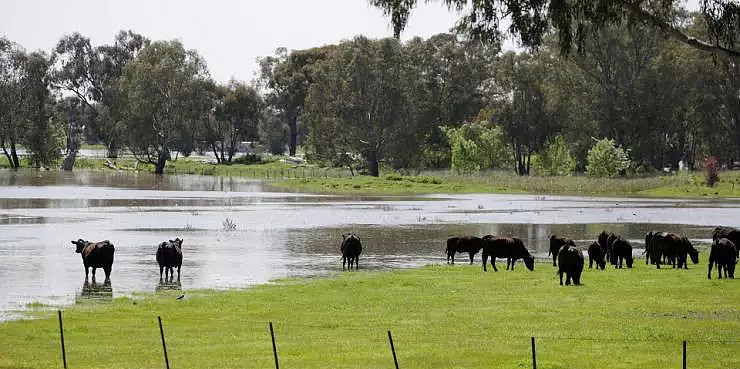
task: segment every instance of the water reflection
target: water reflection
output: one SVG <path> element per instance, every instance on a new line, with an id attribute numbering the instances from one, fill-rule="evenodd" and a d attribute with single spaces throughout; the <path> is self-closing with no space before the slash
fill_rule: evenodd
<path id="1" fill-rule="evenodd" d="M 108 302 L 112 301 L 113 295 L 113 290 L 110 278 L 106 279 L 102 284 L 96 283 L 96 279 L 93 277 L 91 281 L 86 278 L 83 284 L 82 289 L 78 296 L 77 295 L 76 303 L 104 302 Z"/>
<path id="2" fill-rule="evenodd" d="M 158 283 L 155 289 L 156 292 L 176 290 L 182 290 L 181 281 L 179 275 L 175 278 L 163 278 L 165 279 L 160 278 Z"/>

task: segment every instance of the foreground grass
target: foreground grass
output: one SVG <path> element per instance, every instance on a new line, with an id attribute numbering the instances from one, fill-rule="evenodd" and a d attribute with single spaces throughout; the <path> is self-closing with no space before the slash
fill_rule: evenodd
<path id="1" fill-rule="evenodd" d="M 309 280 L 292 280 L 242 291 L 186 291 L 186 299 L 176 300 L 177 294 L 117 299 L 103 306 L 77 305 L 65 310 L 65 337 L 70 368 L 146 368 L 164 367 L 156 315 L 162 315 L 171 365 L 177 368 L 267 368 L 273 365 L 267 322 L 274 321 L 281 368 L 390 368 L 393 364 L 385 331 L 392 330 L 401 368 L 531 368 L 530 336 L 536 336 L 538 368 L 661 368 L 681 366 L 681 340 L 688 340 L 688 365 L 693 368 L 740 368 L 740 309 L 740 280 L 707 280 L 705 266 L 694 266 L 690 270 L 652 269 L 638 262 L 634 270 L 585 271 L 581 287 L 559 287 L 552 266 L 538 263 L 535 272 L 527 272 L 520 264 L 515 272 L 482 273 L 478 265 L 432 266 L 405 271 L 344 273 L 337 277 Z M 0 324 L 0 368 L 42 368 L 61 367 L 56 317 Z"/>

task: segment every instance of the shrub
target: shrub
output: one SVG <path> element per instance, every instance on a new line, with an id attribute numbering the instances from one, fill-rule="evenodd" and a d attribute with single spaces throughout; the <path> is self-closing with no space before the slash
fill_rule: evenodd
<path id="1" fill-rule="evenodd" d="M 705 178 L 707 186 L 712 187 L 719 181 L 718 170 L 719 172 L 719 164 L 716 158 L 711 156 L 704 160 L 703 165 Z"/>
<path id="2" fill-rule="evenodd" d="M 244 154 L 246 155 L 236 157 L 231 161 L 235 164 L 245 164 L 243 165 L 259 164 L 263 163 L 263 161 L 260 155 L 250 154 Z"/>
<path id="3" fill-rule="evenodd" d="M 566 144 L 565 140 L 562 136 L 558 135 L 551 140 L 539 156 L 536 163 L 538 168 L 543 174 L 550 175 L 570 175 L 575 169 L 577 164 L 570 153 Z"/>
<path id="4" fill-rule="evenodd" d="M 473 141 L 465 138 L 460 135 L 456 135 L 451 141 L 452 157 L 452 168 L 458 173 L 472 172 L 480 170 L 480 164 L 478 154 L 478 145 Z"/>
<path id="5" fill-rule="evenodd" d="M 630 165 L 630 161 L 626 152 L 621 146 L 616 146 L 615 140 L 605 138 L 599 141 L 588 151 L 586 168 L 588 176 L 603 177 L 613 177 L 617 175 L 622 171 L 627 169 Z"/>

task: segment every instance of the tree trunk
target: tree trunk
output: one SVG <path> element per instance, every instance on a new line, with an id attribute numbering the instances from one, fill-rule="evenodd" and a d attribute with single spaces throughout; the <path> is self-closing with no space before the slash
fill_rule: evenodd
<path id="1" fill-rule="evenodd" d="M 291 114 L 288 120 L 288 124 L 290 133 L 289 154 L 291 156 L 295 156 L 296 152 L 298 131 L 297 130 L 297 114 Z"/>
<path id="2" fill-rule="evenodd" d="M 379 177 L 379 171 L 377 154 L 377 150 L 370 150 L 368 153 L 368 164 L 370 168 L 371 175 L 375 177 Z"/>
<path id="3" fill-rule="evenodd" d="M 3 144 L 3 146 L 2 148 L 5 155 L 11 168 L 12 169 L 16 169 L 14 168 L 14 164 L 13 162 L 10 154 L 7 150 Z"/>
<path id="4" fill-rule="evenodd" d="M 215 142 L 212 142 L 211 145 L 214 155 L 216 158 L 218 164 L 220 164 L 222 163 L 218 153 L 217 150 Z"/>
<path id="5" fill-rule="evenodd" d="M 16 144 L 14 140 L 11 140 L 11 168 L 16 169 L 20 168 L 20 165 L 18 156 L 16 150 Z"/>
<path id="6" fill-rule="evenodd" d="M 106 157 L 109 158 L 114 159 L 118 158 L 118 153 L 119 149 L 117 144 L 115 140 L 111 140 L 106 146 L 107 146 L 107 150 Z"/>
<path id="7" fill-rule="evenodd" d="M 156 165 L 155 170 L 155 174 L 160 175 L 164 173 L 164 169 L 167 161 L 169 157 L 169 152 L 165 148 L 159 155 Z"/>
<path id="8" fill-rule="evenodd" d="M 72 171 L 74 166 L 75 160 L 76 160 L 77 150 L 70 150 L 64 160 L 62 164 L 62 170 L 67 171 Z"/>

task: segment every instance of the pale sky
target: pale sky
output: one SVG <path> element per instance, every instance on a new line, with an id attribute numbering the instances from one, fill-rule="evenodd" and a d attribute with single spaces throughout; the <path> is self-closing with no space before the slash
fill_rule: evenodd
<path id="1" fill-rule="evenodd" d="M 273 55 L 276 48 L 301 49 L 335 43 L 362 34 L 371 38 L 389 37 L 393 35 L 389 21 L 379 9 L 369 6 L 367 0 L 115 0 L 0 0 L 0 34 L 30 50 L 50 51 L 62 35 L 79 32 L 90 38 L 94 46 L 112 43 L 114 35 L 121 29 L 131 29 L 153 40 L 181 39 L 187 49 L 196 49 L 206 60 L 213 79 L 224 82 L 232 77 L 246 81 L 252 80 L 258 68 L 256 57 Z M 401 38 L 406 40 L 414 36 L 426 37 L 450 30 L 458 16 L 437 3 L 418 6 Z M 699 0 L 689 0 L 690 4 L 696 4 Z"/>

